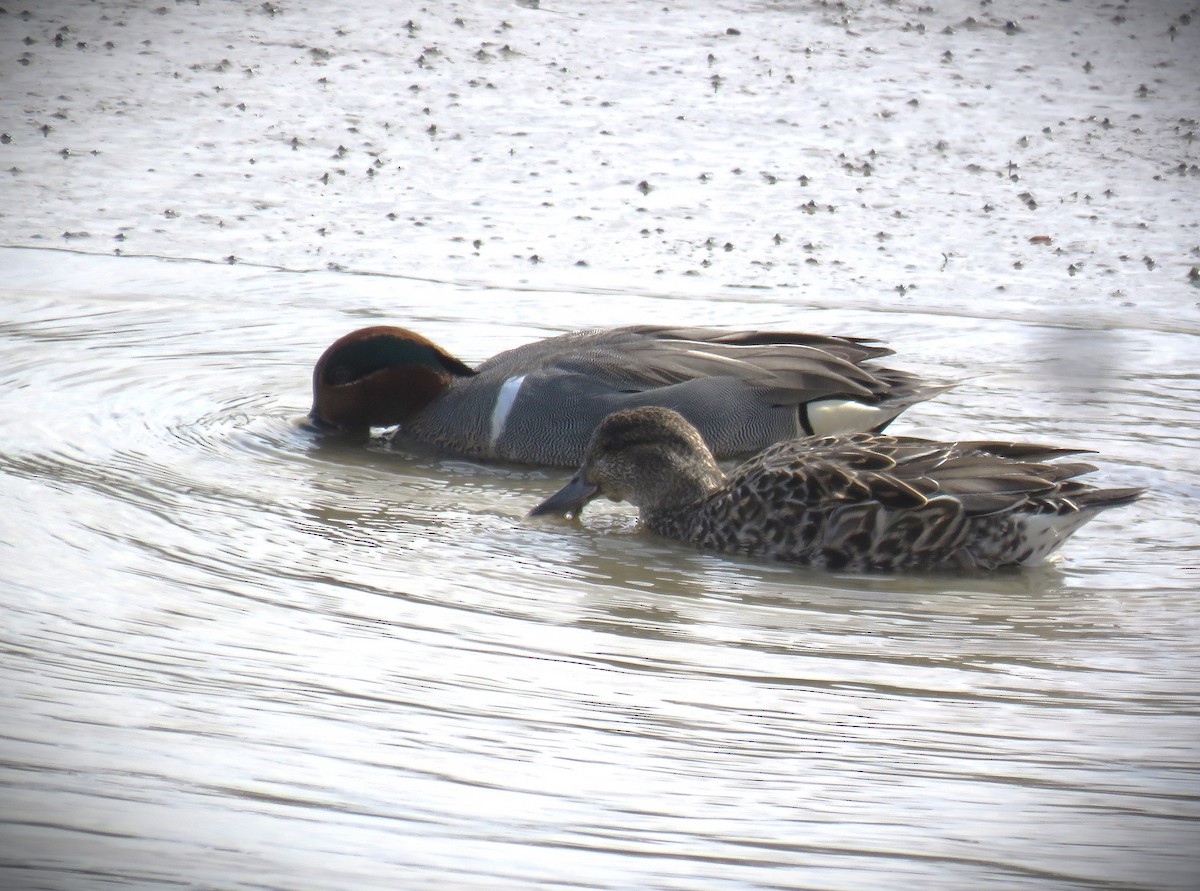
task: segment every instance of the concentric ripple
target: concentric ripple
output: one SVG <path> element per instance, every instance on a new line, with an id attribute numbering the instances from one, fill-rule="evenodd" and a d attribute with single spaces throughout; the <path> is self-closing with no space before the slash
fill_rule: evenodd
<path id="1" fill-rule="evenodd" d="M 1200 476 L 1192 454 L 1200 381 L 1185 370 L 1194 335 L 1152 330 L 1065 334 L 1120 346 L 1123 365 L 1098 389 L 1095 374 L 1072 375 L 1062 334 L 1001 320 L 927 316 L 885 326 L 905 366 L 965 382 L 906 421 L 911 432 L 1046 438 L 1097 447 L 1109 479 L 1152 486 L 1153 498 L 1082 532 L 1056 567 L 985 577 L 840 577 L 704 554 L 642 534 L 625 508 L 599 506 L 579 524 L 525 521 L 526 510 L 561 482 L 562 471 L 478 464 L 419 449 L 322 437 L 305 425 L 310 364 L 330 338 L 365 320 L 400 317 L 439 340 L 488 352 L 570 326 L 570 306 L 507 329 L 481 325 L 497 294 L 450 288 L 425 317 L 358 276 L 327 306 L 328 278 L 173 265 L 175 283 L 158 263 L 78 258 L 30 273 L 22 289 L 6 292 L 0 339 L 6 410 L 0 420 L 0 478 L 4 499 L 0 651 L 5 850 L 20 850 L 21 875 L 45 886 L 78 887 L 77 874 L 152 888 L 180 880 L 219 887 L 387 887 L 399 875 L 464 887 L 792 887 L 890 887 L 918 881 L 935 888 L 1185 887 L 1194 865 L 1197 630 L 1194 501 Z M 878 316 L 811 309 L 816 330 L 878 332 Z M 752 294 L 736 310 L 746 324 L 766 324 L 788 311 L 769 294 Z M 131 285 L 95 293 L 89 271 L 124 269 Z M 983 344 L 994 359 L 978 378 Z"/>

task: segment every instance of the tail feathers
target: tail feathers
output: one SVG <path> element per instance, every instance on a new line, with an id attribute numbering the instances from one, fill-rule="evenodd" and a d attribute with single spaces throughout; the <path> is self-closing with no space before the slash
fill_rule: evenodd
<path id="1" fill-rule="evenodd" d="M 823 436 L 864 431 L 880 434 L 900 415 L 913 405 L 932 399 L 953 388 L 957 384 L 924 384 L 914 380 L 889 392 L 882 398 L 872 400 L 847 397 L 835 397 L 817 400 L 800 405 L 801 425 L 806 435 Z"/>
<path id="2" fill-rule="evenodd" d="M 1104 489 L 1088 489 L 1072 496 L 1071 500 L 1081 512 L 1096 512 L 1113 507 L 1125 506 L 1134 503 L 1144 495 L 1146 490 L 1140 487 L 1124 487 Z"/>
<path id="3" fill-rule="evenodd" d="M 1024 530 L 1023 554 L 1016 561 L 1022 565 L 1036 565 L 1058 550 L 1066 540 L 1105 509 L 1127 505 L 1139 499 L 1145 492 L 1143 488 L 1130 487 L 1107 489 L 1084 489 L 1060 500 L 1057 511 L 1026 516 L 1023 522 Z"/>
<path id="4" fill-rule="evenodd" d="M 879 372 L 878 376 L 888 382 L 890 389 L 872 406 L 879 414 L 880 422 L 869 431 L 876 434 L 882 433 L 893 420 L 913 405 L 933 399 L 956 387 L 958 383 L 928 383 L 907 372 L 885 369 Z"/>

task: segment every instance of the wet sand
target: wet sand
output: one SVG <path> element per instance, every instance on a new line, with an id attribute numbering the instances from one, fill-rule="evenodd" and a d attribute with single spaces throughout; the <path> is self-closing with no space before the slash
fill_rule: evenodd
<path id="1" fill-rule="evenodd" d="M 1125 314 L 1196 325 L 1200 179 L 1195 137 L 1200 96 L 1200 20 L 1193 3 L 1029 2 L 856 5 L 828 2 L 612 4 L 477 2 L 416 7 L 398 3 L 87 3 L 54 1 L 0 13 L 0 164 L 6 178 L 0 244 L 423 277 L 507 287 L 723 292 L 745 288 L 795 288 L 800 298 L 871 307 L 963 309 L 992 301 L 1003 314 L 1071 314 L 1118 324 Z"/>

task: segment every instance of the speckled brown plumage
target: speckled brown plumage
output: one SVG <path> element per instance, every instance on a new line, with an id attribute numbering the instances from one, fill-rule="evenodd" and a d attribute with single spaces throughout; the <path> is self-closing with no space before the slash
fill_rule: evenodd
<path id="1" fill-rule="evenodd" d="M 1059 460 L 1080 453 L 1076 450 L 1005 442 L 937 442 L 914 438 L 858 434 L 785 441 L 767 449 L 724 476 L 698 434 L 679 414 L 659 408 L 638 408 L 609 415 L 594 433 L 582 468 L 565 488 L 535 509 L 535 513 L 579 511 L 588 500 L 602 495 L 638 505 L 643 525 L 657 533 L 711 549 L 792 562 L 832 570 L 989 569 L 1040 562 L 1101 510 L 1133 502 L 1142 492 L 1136 488 L 1100 489 L 1075 478 L 1096 469 L 1088 463 Z"/>

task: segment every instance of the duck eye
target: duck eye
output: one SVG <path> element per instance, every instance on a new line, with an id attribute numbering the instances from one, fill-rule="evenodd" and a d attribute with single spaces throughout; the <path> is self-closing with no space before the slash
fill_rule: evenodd
<path id="1" fill-rule="evenodd" d="M 327 373 L 326 378 L 329 383 L 335 386 L 340 386 L 349 383 L 355 379 L 355 375 L 352 371 L 349 366 L 342 364 L 331 367 Z"/>

